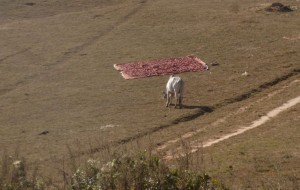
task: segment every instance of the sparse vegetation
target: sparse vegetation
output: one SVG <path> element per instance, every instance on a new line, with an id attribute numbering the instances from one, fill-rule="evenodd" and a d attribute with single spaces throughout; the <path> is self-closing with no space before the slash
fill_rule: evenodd
<path id="1" fill-rule="evenodd" d="M 127 189 L 183 189 L 187 190 L 210 189 L 222 188 L 218 184 L 217 180 L 213 179 L 208 175 L 201 172 L 196 172 L 180 167 L 168 167 L 158 156 L 147 154 L 145 151 L 134 155 L 116 156 L 109 162 L 102 164 L 96 160 L 88 160 L 83 168 L 77 168 L 75 172 L 70 177 L 65 179 L 66 187 L 59 187 L 62 189 L 85 190 L 104 189 L 102 190 Z M 40 190 L 46 189 L 54 185 L 50 183 L 45 183 L 44 179 L 37 176 L 35 170 L 34 174 L 30 179 L 27 173 L 24 159 L 15 161 L 4 155 L 1 165 L 2 171 L 1 176 L 0 189 L 7 190 L 25 189 Z"/>
<path id="2" fill-rule="evenodd" d="M 47 185 L 46 186 L 45 180 L 44 180 L 36 174 L 38 170 L 36 167 L 33 171 L 31 177 L 29 176 L 27 172 L 26 163 L 24 158 L 16 160 L 15 161 L 12 157 L 8 157 L 5 153 L 2 158 L 2 160 L 0 164 L 1 171 L 0 178 L 0 190 L 21 190 L 25 189 L 36 190 L 41 190 L 45 189 Z"/>

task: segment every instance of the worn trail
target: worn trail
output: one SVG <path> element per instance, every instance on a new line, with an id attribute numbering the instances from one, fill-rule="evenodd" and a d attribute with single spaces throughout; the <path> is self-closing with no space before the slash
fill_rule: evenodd
<path id="1" fill-rule="evenodd" d="M 217 139 L 212 139 L 205 142 L 201 142 L 195 141 L 191 143 L 191 145 L 192 149 L 188 153 L 193 153 L 198 151 L 201 148 L 205 148 L 221 142 L 233 137 L 244 133 L 250 130 L 258 127 L 262 125 L 279 115 L 279 114 L 300 103 L 300 96 L 296 96 L 298 97 L 291 99 L 285 103 L 278 107 L 270 111 L 265 115 L 254 121 L 248 126 L 244 126 L 240 127 L 237 131 L 224 135 Z M 182 153 L 181 153 L 174 155 L 169 151 L 165 157 L 163 157 L 167 160 L 170 160 L 183 155 Z"/>

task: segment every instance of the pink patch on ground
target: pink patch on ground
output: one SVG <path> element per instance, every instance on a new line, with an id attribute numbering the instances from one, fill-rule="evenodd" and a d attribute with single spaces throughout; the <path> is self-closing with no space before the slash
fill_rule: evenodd
<path id="1" fill-rule="evenodd" d="M 181 73 L 186 72 L 190 72 L 203 71 L 208 69 L 207 65 L 201 60 L 198 58 L 194 56 L 187 56 L 185 57 L 172 58 L 157 60 L 147 61 L 141 62 L 137 62 L 121 64 L 115 64 L 114 67 L 116 70 L 120 71 L 124 79 L 132 79 L 148 77 L 155 76 L 168 75 Z"/>

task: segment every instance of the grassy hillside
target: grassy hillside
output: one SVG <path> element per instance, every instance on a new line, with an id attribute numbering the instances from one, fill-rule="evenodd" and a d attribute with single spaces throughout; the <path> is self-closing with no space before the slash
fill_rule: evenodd
<path id="1" fill-rule="evenodd" d="M 238 126 L 245 125 L 292 98 L 299 95 L 300 90 L 297 82 L 292 82 L 299 80 L 299 32 L 300 28 L 299 11 L 300 2 L 284 0 L 280 2 L 291 6 L 295 11 L 285 13 L 264 11 L 273 2 L 266 0 L 246 0 L 241 2 L 234 0 L 214 0 L 210 1 L 198 0 L 118 0 L 38 1 L 12 1 L 2 0 L 0 4 L 0 111 L 0 148 L 0 154 L 7 150 L 8 156 L 18 152 L 24 156 L 32 169 L 37 162 L 44 174 L 60 181 L 60 171 L 69 156 L 68 149 L 72 149 L 77 159 L 85 160 L 91 157 L 100 157 L 105 161 L 107 148 L 133 150 L 154 149 L 189 132 L 202 131 L 190 138 L 183 139 L 184 144 L 196 139 L 202 141 L 235 130 Z M 242 168 L 257 164 L 255 160 L 266 160 L 274 152 L 287 151 L 286 155 L 294 155 L 286 161 L 292 166 L 283 166 L 280 170 L 289 174 L 290 169 L 299 158 L 299 149 L 288 149 L 279 145 L 291 143 L 289 147 L 296 147 L 298 140 L 295 127 L 299 126 L 299 105 L 287 120 L 284 116 L 277 117 L 278 131 L 263 134 L 274 124 L 268 123 L 260 129 L 264 132 L 255 131 L 246 135 L 250 140 L 246 143 L 231 139 L 227 142 L 230 150 L 242 143 L 248 151 L 255 147 L 266 146 L 265 150 L 257 152 L 258 156 L 249 157 L 249 160 L 240 159 L 238 152 L 232 158 L 230 151 L 221 152 L 223 144 L 207 149 L 214 159 L 223 164 L 220 170 L 206 165 L 207 170 L 219 177 L 225 175 L 230 187 L 239 188 L 231 183 L 230 170 L 225 169 L 233 162 L 237 162 Z M 179 74 L 187 82 L 183 109 L 167 109 L 161 93 L 169 76 L 154 77 L 135 80 L 124 80 L 114 68 L 112 64 L 183 56 L 194 55 L 200 58 L 208 64 L 210 70 L 203 72 Z M 257 173 L 256 169 L 253 173 L 238 169 L 236 175 L 242 176 L 238 184 L 263 187 L 254 177 Z M 267 140 L 276 134 L 283 135 L 277 146 L 267 146 L 263 140 L 260 145 L 255 145 L 261 132 Z M 179 141 L 166 148 L 161 154 L 181 146 Z M 242 113 L 235 111 L 244 106 L 248 108 Z M 211 125 L 222 117 L 226 118 L 217 125 Z M 275 157 L 274 162 L 281 163 L 281 156 Z M 246 71 L 250 74 L 246 76 L 241 75 Z M 298 175 L 295 182 L 299 183 Z M 295 167 L 298 174 L 299 168 Z"/>

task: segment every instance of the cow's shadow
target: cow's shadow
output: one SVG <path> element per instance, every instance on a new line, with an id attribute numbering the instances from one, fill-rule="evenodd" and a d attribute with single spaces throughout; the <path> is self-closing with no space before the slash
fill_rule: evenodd
<path id="1" fill-rule="evenodd" d="M 206 113 L 209 113 L 214 111 L 213 107 L 208 106 L 194 105 L 182 105 L 182 108 L 185 109 L 198 109 L 200 112 L 200 110 Z"/>
<path id="2" fill-rule="evenodd" d="M 176 119 L 171 123 L 173 124 L 177 124 L 183 122 L 190 121 L 196 119 L 201 116 L 214 111 L 214 108 L 209 106 L 203 106 L 187 105 L 182 105 L 182 109 L 194 109 L 196 110 L 187 115 L 185 115 Z"/>

